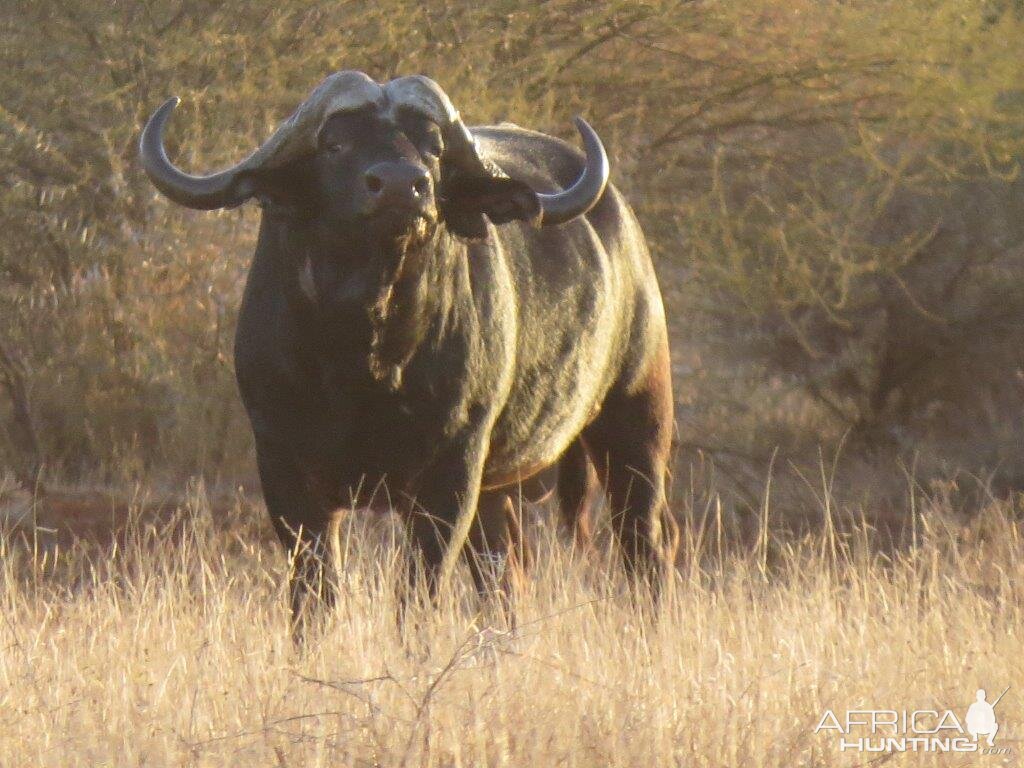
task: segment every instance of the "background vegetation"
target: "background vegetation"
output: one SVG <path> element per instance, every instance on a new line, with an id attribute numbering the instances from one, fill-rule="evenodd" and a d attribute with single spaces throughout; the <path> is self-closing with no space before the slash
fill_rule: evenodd
<path id="1" fill-rule="evenodd" d="M 441 82 L 471 124 L 506 119 L 569 137 L 572 113 L 584 113 L 600 129 L 613 154 L 614 177 L 635 204 L 652 244 L 672 324 L 680 446 L 676 480 L 706 499 L 719 495 L 727 514 L 750 520 L 773 456 L 779 506 L 797 521 L 815 512 L 801 475 L 838 455 L 836 493 L 878 519 L 903 514 L 908 480 L 944 482 L 955 500 L 970 486 L 1005 494 L 1024 485 L 1024 179 L 1024 7 L 1015 0 L 836 0 L 609 1 L 553 0 L 322 2 L 215 0 L 9 0 L 0 12 L 0 394 L 0 458 L 28 486 L 41 477 L 82 482 L 175 481 L 197 474 L 230 484 L 252 478 L 251 446 L 232 381 L 230 340 L 258 214 L 252 209 L 210 215 L 181 211 L 156 196 L 136 163 L 136 135 L 147 114 L 170 93 L 184 97 L 171 134 L 171 154 L 185 167 L 203 171 L 232 163 L 264 138 L 325 74 L 341 68 L 361 68 L 379 79 L 420 71 Z"/>

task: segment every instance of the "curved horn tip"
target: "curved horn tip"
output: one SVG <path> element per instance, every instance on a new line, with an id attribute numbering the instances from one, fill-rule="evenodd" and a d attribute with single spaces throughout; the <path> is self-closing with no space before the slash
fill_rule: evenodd
<path id="1" fill-rule="evenodd" d="M 587 132 L 594 133 L 592 126 L 580 115 L 575 115 L 573 118 L 574 125 L 582 135 L 586 135 Z"/>
<path id="2" fill-rule="evenodd" d="M 581 116 L 577 115 L 572 119 L 583 140 L 589 166 L 593 156 L 600 160 L 601 172 L 606 185 L 610 172 L 610 163 L 605 149 L 599 136 L 592 126 Z"/>
<path id="3" fill-rule="evenodd" d="M 161 104 L 146 123 L 145 126 L 147 128 L 154 123 L 159 124 L 164 123 L 180 102 L 182 100 L 176 96 L 172 96 Z"/>
<path id="4" fill-rule="evenodd" d="M 173 110 L 177 107 L 181 100 L 178 96 L 172 96 L 166 100 L 151 114 L 143 128 L 142 134 L 140 138 L 140 149 L 145 155 L 145 149 L 147 141 L 151 139 L 151 135 L 155 127 L 158 134 L 162 134 L 163 128 Z"/>
<path id="5" fill-rule="evenodd" d="M 235 207 L 251 197 L 251 189 L 235 184 L 239 166 L 234 168 L 207 176 L 193 176 L 180 170 L 168 159 L 163 143 L 165 127 L 180 99 L 176 96 L 168 99 L 151 115 L 141 133 L 139 141 L 139 151 L 142 167 L 156 188 L 173 202 L 192 209 L 201 210 Z"/>
<path id="6" fill-rule="evenodd" d="M 539 193 L 538 198 L 542 207 L 541 225 L 554 225 L 564 223 L 587 213 L 601 198 L 607 185 L 610 173 L 610 166 L 607 154 L 597 133 L 581 116 L 575 116 L 573 121 L 583 141 L 586 158 L 585 164 L 580 176 L 568 189 L 558 193 L 549 194 Z"/>

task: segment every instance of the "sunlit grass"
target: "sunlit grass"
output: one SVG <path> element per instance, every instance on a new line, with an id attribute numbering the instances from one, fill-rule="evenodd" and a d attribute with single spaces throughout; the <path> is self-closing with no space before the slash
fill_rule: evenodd
<path id="1" fill-rule="evenodd" d="M 812 733 L 825 708 L 966 709 L 978 687 L 1011 690 L 1000 704 L 1000 745 L 1015 750 L 1008 756 L 971 756 L 982 765 L 1018 764 L 1024 705 L 1024 670 L 1020 664 L 1024 573 L 1019 509 L 993 502 L 973 524 L 959 525 L 942 508 L 924 506 L 916 547 L 891 557 L 873 554 L 862 531 L 841 529 L 796 540 L 769 536 L 770 555 L 723 540 L 714 512 L 686 527 L 679 571 L 655 622 L 651 605 L 634 606 L 612 553 L 576 554 L 544 523 L 534 531 L 538 563 L 518 604 L 518 628 L 512 632 L 476 604 L 463 578 L 435 611 L 416 610 L 401 632 L 395 620 L 400 547 L 387 524 L 377 519 L 354 526 L 338 611 L 303 653 L 292 648 L 287 629 L 284 592 L 286 558 L 267 539 L 260 508 L 240 500 L 226 517 L 214 519 L 202 493 L 193 493 L 179 512 L 156 527 L 139 520 L 113 553 L 81 543 L 65 551 L 23 546 L 12 530 L 4 551 L 0 645 L 0 764 L 7 766 L 319 765 L 818 766 L 866 763 L 871 758 L 840 754 L 835 736 Z M 895 755 L 887 764 L 961 765 L 963 757 Z"/>

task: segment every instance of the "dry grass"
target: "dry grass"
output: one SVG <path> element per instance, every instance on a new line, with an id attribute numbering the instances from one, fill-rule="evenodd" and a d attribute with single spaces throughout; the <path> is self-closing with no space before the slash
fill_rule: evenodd
<path id="1" fill-rule="evenodd" d="M 362 524 L 352 537 L 340 609 L 306 653 L 293 650 L 286 631 L 283 588 L 286 560 L 268 540 L 260 509 L 244 500 L 214 517 L 202 493 L 193 493 L 178 513 L 157 523 L 135 520 L 113 551 L 81 543 L 65 549 L 46 548 L 45 536 L 5 536 L 0 633 L 0 764 L 5 766 L 332 765 L 796 766 L 858 764 L 838 751 L 835 737 L 812 732 L 825 708 L 965 709 L 977 687 L 1011 690 L 1000 705 L 1000 746 L 1012 748 L 1010 756 L 873 756 L 876 764 L 1017 765 L 1024 743 L 1012 741 L 1024 720 L 1024 672 L 1020 664 L 1024 565 L 1019 508 L 995 501 L 971 524 L 954 524 L 948 510 L 925 504 L 920 515 L 916 547 L 891 558 L 872 553 L 866 531 L 833 529 L 796 541 L 763 536 L 752 552 L 725 539 L 712 516 L 687 528 L 683 563 L 658 622 L 633 609 L 607 553 L 587 560 L 573 555 L 547 526 L 538 528 L 539 563 L 520 604 L 520 625 L 514 634 L 494 630 L 460 582 L 435 613 L 418 613 L 402 634 L 395 624 L 395 573 L 400 551 L 380 520 Z"/>

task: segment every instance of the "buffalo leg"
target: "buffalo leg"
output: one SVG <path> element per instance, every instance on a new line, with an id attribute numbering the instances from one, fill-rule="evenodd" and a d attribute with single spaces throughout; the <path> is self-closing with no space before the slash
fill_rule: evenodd
<path id="1" fill-rule="evenodd" d="M 571 444 L 558 462 L 557 492 L 561 516 L 573 539 L 575 545 L 585 550 L 590 550 L 593 542 L 593 511 L 601 492 L 601 483 L 583 440 L 579 438 Z"/>
<path id="2" fill-rule="evenodd" d="M 510 625 L 514 625 L 514 603 L 516 595 L 522 587 L 527 564 L 527 553 L 523 536 L 521 516 L 511 496 L 504 491 L 490 491 L 481 493 L 475 520 L 470 530 L 469 545 L 464 551 L 478 594 L 485 600 L 495 596 Z"/>
<path id="3" fill-rule="evenodd" d="M 627 572 L 649 583 L 656 599 L 664 579 L 667 561 L 666 544 L 671 546 L 672 530 L 662 530 L 666 513 L 665 480 L 671 443 L 673 418 L 667 345 L 639 381 L 614 387 L 602 406 L 601 416 L 584 432 L 592 456 L 605 477 L 611 510 L 612 527 L 620 543 Z"/>
<path id="4" fill-rule="evenodd" d="M 292 461 L 282 453 L 270 448 L 258 449 L 258 467 L 265 500 L 276 534 L 292 560 L 289 582 L 292 634 L 295 639 L 301 641 L 308 625 L 321 608 L 333 606 L 334 594 L 332 580 L 329 576 L 330 558 L 330 532 L 331 509 L 313 497 L 301 473 Z"/>
<path id="5" fill-rule="evenodd" d="M 466 544 L 473 524 L 480 493 L 480 486 L 483 466 L 484 436 L 478 435 L 471 438 L 456 441 L 425 473 L 408 515 L 408 532 L 420 561 L 409 563 L 410 588 L 416 590 L 421 573 L 425 578 L 428 595 L 433 599 L 442 580 L 449 576 Z"/>

